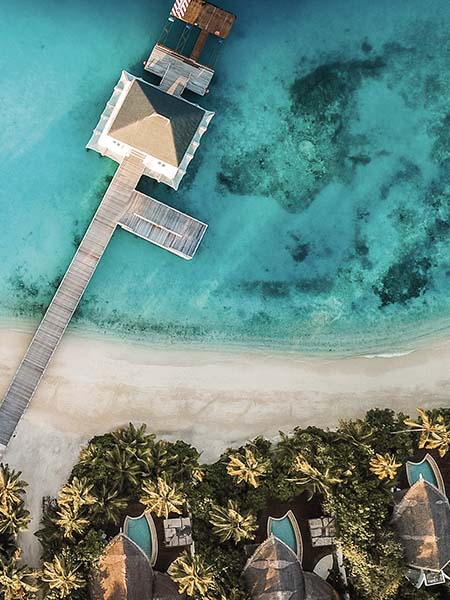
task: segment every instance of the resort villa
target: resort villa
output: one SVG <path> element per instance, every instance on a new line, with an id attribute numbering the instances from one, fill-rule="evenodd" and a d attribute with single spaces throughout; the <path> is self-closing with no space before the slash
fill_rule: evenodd
<path id="1" fill-rule="evenodd" d="M 410 487 L 396 493 L 394 497 L 396 502 L 393 514 L 392 523 L 397 532 L 404 547 L 407 562 L 409 566 L 408 579 L 418 588 L 423 585 L 430 586 L 441 584 L 450 579 L 450 507 L 445 488 L 444 478 L 438 465 L 439 461 L 447 476 L 449 467 L 448 457 L 437 460 L 426 452 L 422 459 L 417 462 L 408 461 L 406 465 L 406 478 Z"/>
<path id="2" fill-rule="evenodd" d="M 153 571 L 148 559 L 142 550 L 126 535 L 121 533 L 112 539 L 106 548 L 98 567 L 93 573 L 91 587 L 91 600 L 175 600 L 182 597 L 178 592 L 177 586 L 168 575 Z"/>
<path id="3" fill-rule="evenodd" d="M 184 259 L 193 259 L 208 225 L 135 190 L 143 175 L 177 189 L 214 114 L 181 97 L 186 88 L 201 95 L 205 94 L 214 72 L 213 68 L 198 62 L 210 38 L 220 42 L 230 33 L 235 16 L 202 0 L 176 0 L 163 32 L 165 44 L 172 44 L 172 48 L 158 41 L 144 69 L 162 78 L 158 86 L 123 71 L 87 146 L 120 164 L 33 338 L 0 406 L 0 453 L 5 449 L 30 401 L 114 232 L 118 226 Z M 182 54 L 187 42 L 192 40 L 192 34 L 197 38 L 189 55 Z M 175 34 L 175 41 L 167 39 Z"/>
<path id="4" fill-rule="evenodd" d="M 287 545 L 276 537 L 272 535 L 263 543 L 257 549 L 247 562 L 244 571 L 244 575 L 252 600 L 264 600 L 268 598 L 288 598 L 292 600 L 337 600 L 338 596 L 328 583 L 316 574 L 303 571 L 299 558 Z"/>
<path id="5" fill-rule="evenodd" d="M 194 554 L 190 517 L 174 516 L 164 519 L 151 514 L 142 507 L 129 507 L 128 512 L 139 516 L 126 515 L 120 531 L 108 544 L 97 568 L 93 570 L 91 600 L 169 600 L 180 597 L 177 587 L 165 572 L 176 558 L 185 548 Z M 269 519 L 266 538 L 262 543 L 247 547 L 251 553 L 242 575 L 248 587 L 252 600 L 264 600 L 269 593 L 294 600 L 335 600 L 339 597 L 326 580 L 327 572 L 323 578 L 314 572 L 305 571 L 302 565 L 302 551 L 299 545 L 294 551 L 289 528 L 280 529 L 277 537 L 269 530 L 272 524 Z"/>
<path id="6" fill-rule="evenodd" d="M 176 80 L 166 92 L 124 71 L 104 111 L 87 147 L 107 156 L 120 164 L 133 150 L 141 152 L 144 166 L 143 174 L 177 189 L 195 152 L 199 146 L 201 137 L 206 131 L 213 114 L 181 98 L 180 93 L 184 89 Z"/>

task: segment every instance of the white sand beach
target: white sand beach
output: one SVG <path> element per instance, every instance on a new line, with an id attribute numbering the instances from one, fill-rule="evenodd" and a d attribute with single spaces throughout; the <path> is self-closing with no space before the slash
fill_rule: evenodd
<path id="1" fill-rule="evenodd" d="M 276 436 L 279 430 L 288 431 L 297 426 L 318 425 L 322 427 L 334 427 L 340 419 L 361 416 L 371 407 L 388 407 L 412 413 L 416 406 L 433 407 L 447 405 L 450 394 L 450 341 L 438 343 L 403 356 L 370 358 L 319 359 L 257 351 L 253 352 L 191 350 L 185 347 L 165 349 L 108 339 L 97 339 L 70 332 L 64 338 L 30 406 L 4 456 L 4 461 L 22 472 L 29 485 L 26 502 L 33 515 L 32 530 L 38 527 L 42 497 L 46 495 L 54 496 L 68 475 L 82 445 L 93 436 L 129 422 L 147 423 L 149 431 L 170 439 L 184 439 L 204 451 L 204 460 L 213 460 L 228 446 L 238 444 L 259 434 L 269 437 Z M 10 327 L 0 327 L 0 396 L 4 394 L 31 337 L 31 333 Z M 24 539 L 25 558 L 36 562 L 40 548 L 31 534 L 25 534 Z"/>

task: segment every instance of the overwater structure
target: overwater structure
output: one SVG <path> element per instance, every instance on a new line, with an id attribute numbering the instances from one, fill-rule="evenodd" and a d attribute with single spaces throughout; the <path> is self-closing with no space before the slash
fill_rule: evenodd
<path id="1" fill-rule="evenodd" d="M 202 95 L 206 92 L 214 72 L 213 68 L 197 62 L 210 35 L 221 40 L 228 35 L 235 18 L 232 14 L 201 0 L 175 0 L 168 23 L 182 22 L 188 31 L 182 31 L 175 50 L 157 43 L 144 68 L 161 77 L 159 87 L 123 71 L 87 146 L 120 164 L 13 378 L 0 407 L 0 454 L 6 448 L 31 400 L 95 270 L 114 232 L 118 226 L 185 259 L 192 259 L 207 229 L 206 224 L 180 212 L 136 190 L 138 183 L 142 176 L 147 176 L 177 189 L 214 114 L 181 97 L 185 88 Z M 193 57 L 182 54 L 185 42 L 192 32 L 198 36 Z"/>

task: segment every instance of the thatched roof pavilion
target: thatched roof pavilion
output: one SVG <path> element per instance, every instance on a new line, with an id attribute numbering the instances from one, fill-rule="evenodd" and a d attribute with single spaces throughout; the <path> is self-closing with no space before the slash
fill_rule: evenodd
<path id="1" fill-rule="evenodd" d="M 448 499 L 433 485 L 424 479 L 419 479 L 402 497 L 394 510 L 393 519 L 393 524 L 397 530 L 403 544 L 408 564 L 412 567 L 432 571 L 441 571 L 450 561 L 450 507 Z"/>
<path id="2" fill-rule="evenodd" d="M 314 573 L 304 572 L 305 586 L 305 600 L 338 600 L 339 597 L 336 591 L 323 579 Z"/>
<path id="3" fill-rule="evenodd" d="M 200 143 L 200 139 L 206 131 L 214 113 L 186 100 L 175 93 L 176 89 L 163 90 L 123 70 L 121 76 L 86 147 L 94 150 L 120 163 L 133 150 L 141 152 L 145 167 L 144 174 L 177 190 L 182 178 Z"/>
<path id="4" fill-rule="evenodd" d="M 105 552 L 92 576 L 91 587 L 91 600 L 153 600 L 153 582 L 154 578 L 153 571 L 147 558 L 141 549 L 133 542 L 123 534 L 118 534 L 107 546 Z"/>
<path id="5" fill-rule="evenodd" d="M 178 587 L 172 579 L 166 574 L 156 572 L 155 575 L 154 587 L 153 596 L 153 600 L 180 600 L 186 596 L 179 594 Z"/>
<path id="6" fill-rule="evenodd" d="M 119 533 L 107 546 L 98 567 L 91 575 L 91 600 L 179 600 L 185 597 L 178 593 L 178 587 L 168 575 L 153 571 L 148 558 L 142 550 L 130 539 L 123 533 Z"/>
<path id="7" fill-rule="evenodd" d="M 274 536 L 270 536 L 267 540 L 260 545 L 245 566 L 243 574 L 247 584 L 252 600 L 332 600 L 338 597 L 329 584 L 313 573 L 305 573 L 297 556 L 287 545 Z"/>

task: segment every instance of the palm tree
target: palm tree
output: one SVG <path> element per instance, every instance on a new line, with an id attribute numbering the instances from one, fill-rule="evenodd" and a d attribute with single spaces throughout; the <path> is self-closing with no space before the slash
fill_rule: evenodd
<path id="1" fill-rule="evenodd" d="M 213 567 L 205 562 L 202 557 L 197 554 L 193 555 L 185 550 L 171 565 L 168 570 L 168 574 L 178 585 L 180 594 L 185 594 L 190 597 L 194 596 L 198 596 L 205 600 L 213 598 L 218 587 L 215 581 Z"/>
<path id="2" fill-rule="evenodd" d="M 202 482 L 204 479 L 205 475 L 205 471 L 203 468 L 199 467 L 195 467 L 192 471 L 192 475 L 193 479 L 197 482 Z"/>
<path id="3" fill-rule="evenodd" d="M 374 437 L 374 429 L 364 419 L 358 419 L 354 420 L 340 420 L 339 425 L 338 436 L 342 436 L 356 446 L 368 446 Z"/>
<path id="4" fill-rule="evenodd" d="M 19 532 L 26 530 L 30 522 L 30 513 L 25 508 L 22 500 L 14 506 L 0 506 L 0 533 L 4 533 L 12 535 L 15 537 Z"/>
<path id="5" fill-rule="evenodd" d="M 131 422 L 127 427 L 123 427 L 118 429 L 112 433 L 112 437 L 121 445 L 125 447 L 152 447 L 155 438 L 155 434 L 146 434 L 146 426 L 144 423 L 139 427 L 135 427 Z"/>
<path id="6" fill-rule="evenodd" d="M 57 512 L 55 508 L 51 507 L 46 509 L 42 515 L 41 528 L 35 535 L 38 538 L 43 549 L 43 558 L 47 559 L 53 556 L 56 550 L 62 546 L 64 542 L 64 533 L 60 527 L 56 524 L 55 520 L 57 517 Z"/>
<path id="7" fill-rule="evenodd" d="M 112 436 L 117 443 L 118 446 L 127 453 L 133 456 L 135 460 L 136 460 L 144 464 L 147 468 L 153 464 L 153 456 L 152 452 L 154 445 L 154 440 L 155 436 L 146 434 L 146 425 L 144 424 L 139 427 L 135 427 L 131 422 L 127 427 L 120 428 L 112 433 Z"/>
<path id="8" fill-rule="evenodd" d="M 172 468 L 176 465 L 177 459 L 177 455 L 169 453 L 170 445 L 168 441 L 162 439 L 155 442 L 153 450 L 153 458 L 154 464 L 156 468 L 157 474 L 169 473 Z"/>
<path id="9" fill-rule="evenodd" d="M 3 600 L 18 600 L 22 599 L 31 600 L 35 598 L 39 589 L 35 582 L 38 573 L 26 566 L 19 567 L 17 563 L 20 557 L 20 553 L 16 553 L 13 557 L 11 561 L 5 562 L 0 559 L 0 586 Z"/>
<path id="10" fill-rule="evenodd" d="M 21 502 L 22 497 L 24 493 L 24 489 L 27 485 L 26 481 L 20 480 L 21 472 L 16 472 L 9 469 L 8 465 L 0 464 L 0 507 L 10 507 Z"/>
<path id="11" fill-rule="evenodd" d="M 44 562 L 41 578 L 49 590 L 57 592 L 57 597 L 62 599 L 69 597 L 71 593 L 82 588 L 86 585 L 86 581 L 78 572 L 80 565 L 75 566 L 67 564 L 65 560 L 56 555 L 52 562 Z"/>
<path id="12" fill-rule="evenodd" d="M 243 515 L 239 513 L 237 503 L 232 500 L 228 500 L 228 507 L 214 506 L 210 512 L 209 516 L 209 520 L 213 527 L 213 531 L 219 538 L 222 543 L 232 539 L 236 544 L 243 540 L 249 540 L 255 538 L 254 534 L 257 528 L 257 519 L 253 514 L 249 513 Z"/>
<path id="13" fill-rule="evenodd" d="M 163 517 L 168 518 L 170 512 L 174 513 L 181 514 L 180 507 L 185 506 L 186 498 L 180 487 L 176 484 L 169 484 L 165 477 L 158 477 L 156 483 L 151 481 L 144 483 L 142 489 L 143 494 L 139 501 L 150 511 L 154 513 L 159 517 Z"/>
<path id="14" fill-rule="evenodd" d="M 154 440 L 155 436 L 146 434 L 146 424 L 136 427 L 130 422 L 128 426 L 119 428 L 111 433 L 112 437 L 120 444 L 123 444 L 127 446 L 131 445 L 136 447 L 140 445 L 148 445 L 148 443 Z"/>
<path id="15" fill-rule="evenodd" d="M 295 444 L 293 440 L 290 436 L 281 431 L 279 433 L 280 439 L 274 450 L 274 453 L 278 462 L 279 463 L 286 466 L 291 466 L 297 455 L 298 451 Z"/>
<path id="16" fill-rule="evenodd" d="M 129 503 L 130 499 L 121 495 L 117 487 L 113 487 L 103 482 L 99 489 L 95 493 L 94 499 L 95 501 L 88 511 L 91 518 L 99 520 L 101 525 L 118 523 L 122 514 L 126 509 Z"/>
<path id="17" fill-rule="evenodd" d="M 108 466 L 109 478 L 111 483 L 122 488 L 128 483 L 132 486 L 138 486 L 141 476 L 142 476 L 141 467 L 133 454 L 118 446 L 114 446 L 113 448 L 106 451 L 105 456 Z"/>
<path id="18" fill-rule="evenodd" d="M 393 480 L 396 476 L 398 469 L 402 466 L 401 463 L 397 463 L 394 456 L 390 454 L 382 455 L 378 453 L 370 460 L 370 471 L 376 475 L 380 480 L 388 479 Z"/>
<path id="19" fill-rule="evenodd" d="M 254 452 L 249 448 L 245 448 L 244 454 L 240 453 L 232 454 L 229 455 L 229 461 L 227 465 L 227 473 L 236 479 L 238 484 L 242 482 L 245 482 L 255 488 L 259 487 L 260 479 L 266 475 L 271 461 L 256 456 Z"/>
<path id="20" fill-rule="evenodd" d="M 62 506 L 57 513 L 57 519 L 55 519 L 55 523 L 61 527 L 64 533 L 64 537 L 74 542 L 74 535 L 76 534 L 80 535 L 85 531 L 89 524 L 89 520 L 81 515 L 80 513 L 69 506 Z"/>
<path id="21" fill-rule="evenodd" d="M 450 447 L 450 432 L 446 424 L 443 416 L 439 415 L 434 418 L 430 417 L 424 409 L 416 408 L 419 415 L 419 422 L 416 422 L 409 418 L 405 419 L 403 422 L 417 432 L 420 432 L 420 436 L 418 448 L 437 449 L 441 458 L 447 453 Z"/>
<path id="22" fill-rule="evenodd" d="M 82 466 L 86 466 L 93 467 L 97 466 L 100 461 L 103 461 L 103 453 L 94 441 L 90 441 L 86 447 L 81 450 L 78 465 Z"/>
<path id="23" fill-rule="evenodd" d="M 183 481 L 187 486 L 192 483 L 192 472 L 199 467 L 198 460 L 201 454 L 190 445 L 182 441 L 171 443 L 166 440 L 158 440 L 155 444 L 153 450 L 153 458 L 156 477 L 166 475 L 169 479 L 176 478 L 179 482 Z"/>
<path id="24" fill-rule="evenodd" d="M 288 480 L 294 482 L 308 492 L 309 500 L 316 494 L 329 495 L 331 487 L 341 482 L 343 480 L 332 474 L 329 468 L 326 468 L 323 472 L 314 466 L 305 458 L 303 454 L 299 453 L 296 457 L 292 467 L 292 470 L 297 474 Z"/>
<path id="25" fill-rule="evenodd" d="M 88 483 L 88 479 L 74 477 L 70 483 L 66 483 L 61 489 L 58 500 L 58 504 L 66 508 L 71 508 L 74 512 L 78 512 L 82 506 L 92 505 L 95 501 L 95 498 L 92 494 L 93 485 Z"/>

